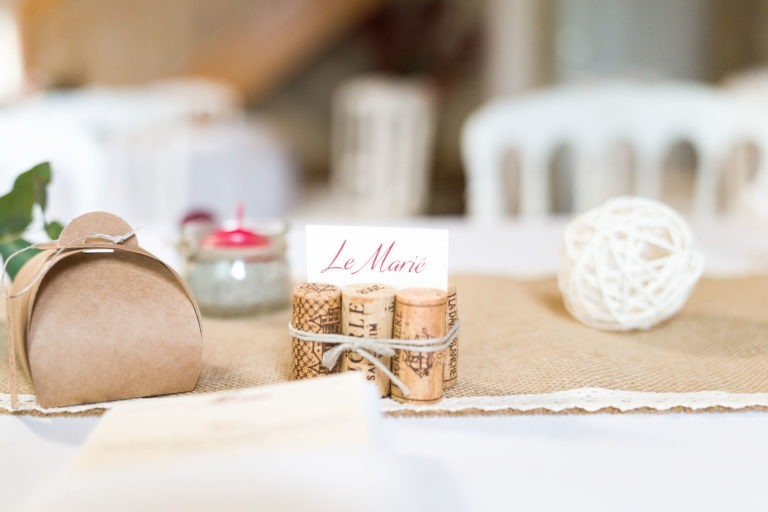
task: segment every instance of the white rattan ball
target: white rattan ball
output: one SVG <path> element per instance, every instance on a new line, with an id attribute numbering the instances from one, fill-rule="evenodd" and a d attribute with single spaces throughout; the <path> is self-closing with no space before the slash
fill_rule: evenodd
<path id="1" fill-rule="evenodd" d="M 583 324 L 599 329 L 621 331 L 650 328 L 676 314 L 683 306 L 702 273 L 704 265 L 704 255 L 696 248 L 690 228 L 682 217 L 672 209 L 657 201 L 636 197 L 618 197 L 573 219 L 565 230 L 563 254 L 558 280 L 558 284 L 568 311 Z"/>

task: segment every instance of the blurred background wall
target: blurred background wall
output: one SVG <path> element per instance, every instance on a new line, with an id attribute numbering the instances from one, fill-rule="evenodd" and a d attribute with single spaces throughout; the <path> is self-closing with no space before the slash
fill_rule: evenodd
<path id="1" fill-rule="evenodd" d="M 473 2 L 461 0 L 39 0 L 0 0 L 0 96 L 7 104 L 23 93 L 101 84 L 136 85 L 167 77 L 188 75 L 213 78 L 230 84 L 241 96 L 247 109 L 264 117 L 283 137 L 300 163 L 304 184 L 323 183 L 329 175 L 331 110 L 334 91 L 344 80 L 370 71 L 418 78 L 428 83 L 436 95 L 438 117 L 431 181 L 429 213 L 462 213 L 464 180 L 458 141 L 463 121 L 471 111 L 491 96 L 516 94 L 541 85 L 619 77 L 647 79 L 685 79 L 716 83 L 737 70 L 764 65 L 768 56 L 768 0 L 488 0 Z"/>

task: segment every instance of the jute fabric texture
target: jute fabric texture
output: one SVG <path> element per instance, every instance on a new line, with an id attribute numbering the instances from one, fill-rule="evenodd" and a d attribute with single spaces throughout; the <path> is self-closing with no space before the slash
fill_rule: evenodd
<path id="1" fill-rule="evenodd" d="M 433 406 L 402 406 L 383 399 L 382 409 L 393 414 L 451 414 L 608 411 L 765 409 L 768 404 L 768 276 L 702 280 L 679 315 L 649 331 L 623 333 L 598 331 L 580 324 L 565 311 L 554 278 L 521 280 L 506 277 L 462 275 L 456 277 L 461 316 L 459 383 L 445 393 L 446 399 Z M 203 371 L 195 393 L 264 385 L 289 380 L 291 372 L 291 342 L 286 328 L 291 311 L 285 310 L 264 316 L 241 319 L 203 319 L 205 345 Z M 28 394 L 21 410 L 35 414 L 89 414 L 110 404 L 41 411 Z M 0 391 L 7 393 L 8 367 L 0 364 Z M 23 376 L 19 392 L 32 394 L 32 388 Z M 0 409 L 7 409 L 6 394 L 1 394 Z"/>

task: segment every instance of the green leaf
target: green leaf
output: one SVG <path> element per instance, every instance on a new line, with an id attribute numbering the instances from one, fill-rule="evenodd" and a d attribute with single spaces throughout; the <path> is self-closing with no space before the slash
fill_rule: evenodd
<path id="1" fill-rule="evenodd" d="M 20 236 L 32 221 L 32 213 L 34 205 L 34 190 L 30 183 L 24 182 L 19 183 L 17 179 L 11 192 L 4 196 L 0 197 L 0 237 L 14 239 Z"/>
<path id="2" fill-rule="evenodd" d="M 21 236 L 33 220 L 33 209 L 35 204 L 39 204 L 44 213 L 47 203 L 47 186 L 51 180 L 51 171 L 50 164 L 46 162 L 37 165 L 28 171 L 18 176 L 11 191 L 0 198 L 0 239 L 8 243 Z"/>
<path id="3" fill-rule="evenodd" d="M 63 225 L 57 221 L 52 221 L 45 224 L 45 230 L 48 236 L 53 240 L 58 239 L 63 229 Z"/>
<path id="4" fill-rule="evenodd" d="M 47 187 L 50 183 L 52 179 L 51 167 L 49 162 L 44 162 L 37 165 L 28 171 L 19 176 L 17 180 L 28 180 L 33 184 L 34 192 L 34 199 L 44 212 L 47 207 Z"/>
<path id="5" fill-rule="evenodd" d="M 30 249 L 14 257 L 10 262 L 6 268 L 9 277 L 13 280 L 24 264 L 37 254 L 40 251 L 36 249 Z M 5 263 L 7 258 L 17 251 L 30 246 L 32 244 L 28 241 L 23 239 L 17 239 L 9 243 L 0 243 L 0 255 Z"/>
<path id="6" fill-rule="evenodd" d="M 51 166 L 48 162 L 44 162 L 23 173 L 17 177 L 10 192 L 0 198 L 0 256 L 4 261 L 16 251 L 30 246 L 30 243 L 22 238 L 24 233 L 33 220 L 34 205 L 40 205 L 45 231 L 53 239 L 58 238 L 62 230 L 62 225 L 55 221 L 48 222 L 45 217 L 45 212 L 47 205 L 47 188 L 52 178 Z M 24 264 L 40 251 L 36 250 L 27 250 L 13 258 L 7 268 L 8 275 L 13 279 Z"/>

